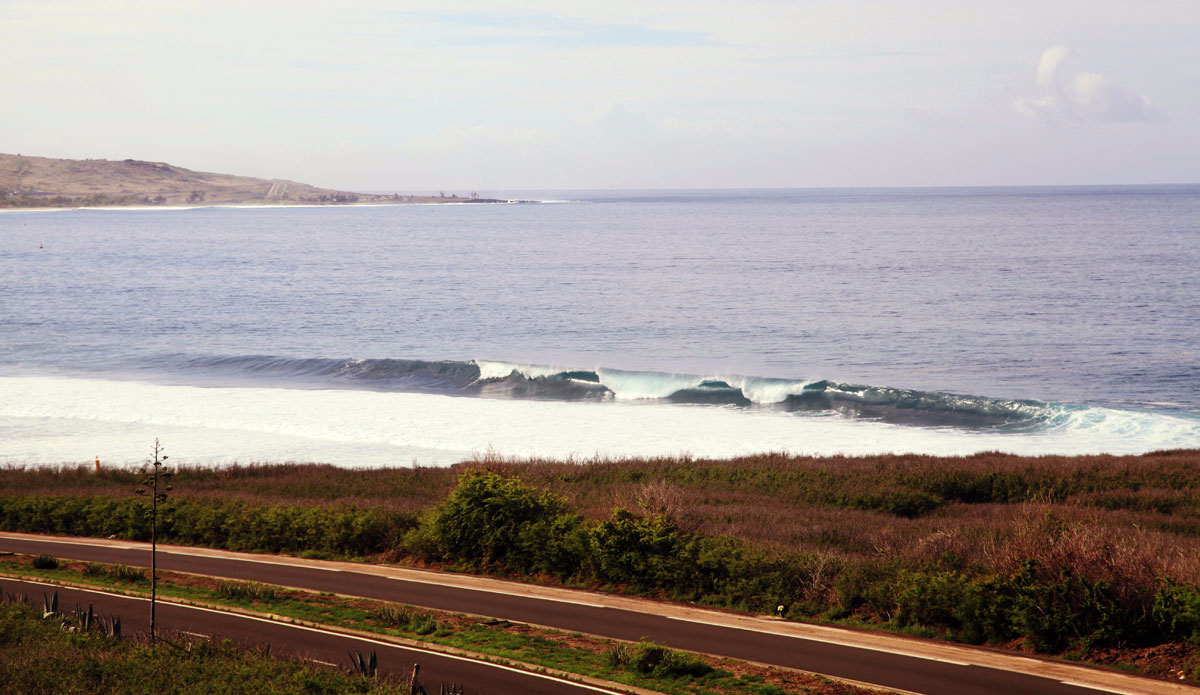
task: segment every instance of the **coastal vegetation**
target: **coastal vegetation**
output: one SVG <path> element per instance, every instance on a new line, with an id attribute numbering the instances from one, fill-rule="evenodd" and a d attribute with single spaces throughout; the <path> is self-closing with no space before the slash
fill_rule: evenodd
<path id="1" fill-rule="evenodd" d="M 174 518 L 162 537 L 169 542 L 428 565 L 606 589 L 764 613 L 782 612 L 789 618 L 881 627 L 923 636 L 1025 648 L 1106 662 L 1151 663 L 1166 651 L 1175 667 L 1200 678 L 1200 451 L 1175 451 L 1133 456 L 1023 458 L 994 453 L 951 459 L 921 456 L 811 458 L 768 455 L 729 460 L 663 459 L 576 462 L 479 460 L 454 467 L 359 470 L 299 465 L 182 468 Z M 61 467 L 0 470 L 0 529 L 146 539 L 128 499 L 130 471 Z"/>

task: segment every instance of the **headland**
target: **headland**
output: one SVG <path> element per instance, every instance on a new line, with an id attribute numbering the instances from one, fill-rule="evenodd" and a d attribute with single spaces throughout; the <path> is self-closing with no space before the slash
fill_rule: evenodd
<path id="1" fill-rule="evenodd" d="M 0 208 L 152 207 L 212 205 L 305 205 L 502 203 L 511 201 L 459 194 L 419 195 L 362 193 L 323 188 L 284 179 L 269 179 L 196 171 L 165 163 L 131 159 L 117 160 L 93 159 L 77 160 L 27 156 L 0 153 Z"/>

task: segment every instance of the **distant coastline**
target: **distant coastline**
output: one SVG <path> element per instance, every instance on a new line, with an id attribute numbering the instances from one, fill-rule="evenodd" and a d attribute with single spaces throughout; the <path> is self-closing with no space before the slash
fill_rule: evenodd
<path id="1" fill-rule="evenodd" d="M 73 160 L 5 154 L 0 153 L 0 209 L 34 210 L 92 208 L 159 209 L 219 206 L 263 207 L 294 206 L 436 204 L 473 204 L 523 202 L 479 197 L 476 193 L 427 195 L 383 194 L 360 193 L 321 188 L 288 180 L 259 178 L 195 171 L 164 163 L 135 160 Z"/>

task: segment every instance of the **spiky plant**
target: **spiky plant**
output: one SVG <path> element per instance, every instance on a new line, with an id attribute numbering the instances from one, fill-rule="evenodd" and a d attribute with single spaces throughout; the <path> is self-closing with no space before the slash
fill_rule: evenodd
<path id="1" fill-rule="evenodd" d="M 376 651 L 372 650 L 368 656 L 356 651 L 352 653 L 348 652 L 350 658 L 352 670 L 357 675 L 369 678 L 376 678 L 378 664 Z"/>

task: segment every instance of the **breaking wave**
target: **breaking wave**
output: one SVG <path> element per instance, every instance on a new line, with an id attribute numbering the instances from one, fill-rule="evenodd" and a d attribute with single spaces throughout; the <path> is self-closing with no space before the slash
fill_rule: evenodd
<path id="1" fill-rule="evenodd" d="M 599 368 L 571 368 L 481 360 L 453 361 L 386 359 L 287 358 L 266 356 L 198 357 L 173 361 L 170 368 L 240 379 L 250 378 L 259 386 L 280 380 L 308 386 L 552 401 L 623 401 L 698 404 L 792 412 L 825 413 L 894 424 L 1023 430 L 1052 423 L 1079 408 L 1028 400 L 1011 400 L 879 386 L 841 383 L 824 379 L 804 380 L 717 374 L 706 375 Z"/>

